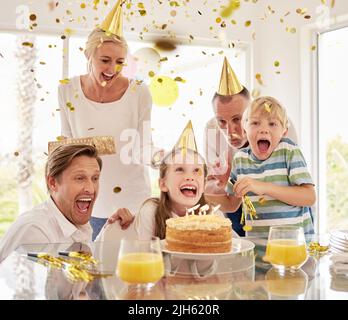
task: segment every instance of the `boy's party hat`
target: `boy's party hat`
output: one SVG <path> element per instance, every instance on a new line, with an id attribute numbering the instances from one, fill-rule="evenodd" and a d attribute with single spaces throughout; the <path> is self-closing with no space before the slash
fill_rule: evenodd
<path id="1" fill-rule="evenodd" d="M 219 88 L 217 92 L 219 95 L 228 96 L 234 95 L 239 93 L 243 90 L 243 86 L 240 83 L 238 79 L 230 65 L 225 56 L 220 79 Z"/>
<path id="2" fill-rule="evenodd" d="M 124 1 L 120 0 L 119 0 L 115 6 L 113 8 L 99 27 L 104 31 L 111 34 L 115 35 L 119 37 L 123 37 L 123 18 L 122 5 Z"/>

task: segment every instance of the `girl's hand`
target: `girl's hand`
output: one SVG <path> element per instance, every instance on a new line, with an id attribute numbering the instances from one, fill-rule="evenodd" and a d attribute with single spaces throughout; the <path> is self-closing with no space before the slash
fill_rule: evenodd
<path id="1" fill-rule="evenodd" d="M 260 195 L 264 195 L 266 192 L 266 188 L 268 184 L 267 182 L 259 181 L 248 177 L 244 177 L 236 182 L 233 189 L 237 197 L 241 197 L 248 193 L 248 192 L 252 192 L 255 194 Z"/>
<path id="2" fill-rule="evenodd" d="M 131 213 L 127 208 L 120 208 L 110 217 L 108 218 L 107 223 L 107 224 L 111 224 L 119 220 L 119 223 L 122 229 L 127 229 L 133 221 L 134 220 L 134 216 Z"/>

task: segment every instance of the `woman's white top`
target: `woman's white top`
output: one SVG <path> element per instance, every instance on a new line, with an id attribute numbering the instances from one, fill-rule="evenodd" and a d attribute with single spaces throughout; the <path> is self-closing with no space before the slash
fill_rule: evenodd
<path id="1" fill-rule="evenodd" d="M 151 186 L 147 164 L 151 163 L 153 153 L 150 121 L 151 121 L 152 99 L 146 84 L 131 80 L 128 88 L 120 99 L 114 102 L 100 103 L 89 100 L 83 93 L 79 76 L 71 78 L 69 83 L 60 85 L 58 89 L 61 123 L 61 134 L 67 137 L 76 138 L 96 136 L 113 136 L 116 144 L 116 154 L 102 156 L 103 166 L 101 171 L 99 193 L 93 211 L 92 216 L 100 218 L 107 218 L 120 208 L 128 208 L 133 214 L 137 213 L 144 200 L 151 196 Z"/>

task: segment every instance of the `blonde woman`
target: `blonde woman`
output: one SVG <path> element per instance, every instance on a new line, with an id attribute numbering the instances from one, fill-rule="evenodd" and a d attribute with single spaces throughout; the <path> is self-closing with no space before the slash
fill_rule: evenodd
<path id="1" fill-rule="evenodd" d="M 122 73 L 122 66 L 124 65 L 127 53 L 127 44 L 124 38 L 97 28 L 91 32 L 87 40 L 85 51 L 85 55 L 88 62 L 88 73 L 71 78 L 67 84 L 61 84 L 58 89 L 62 132 L 62 136 L 75 138 L 91 136 L 113 136 L 116 144 L 116 154 L 103 156 L 104 169 L 100 178 L 100 194 L 93 210 L 92 217 L 90 221 L 93 229 L 93 241 L 107 220 L 114 212 L 127 215 L 130 211 L 133 215 L 139 210 L 140 206 L 151 194 L 151 189 L 148 168 L 146 163 L 151 163 L 153 152 L 151 134 L 151 117 L 152 101 L 150 93 L 146 85 L 125 77 Z"/>

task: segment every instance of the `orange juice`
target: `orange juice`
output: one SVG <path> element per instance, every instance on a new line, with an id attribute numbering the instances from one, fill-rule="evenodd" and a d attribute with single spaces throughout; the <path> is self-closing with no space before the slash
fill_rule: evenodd
<path id="1" fill-rule="evenodd" d="M 122 256 L 118 262 L 117 269 L 119 278 L 124 281 L 132 284 L 149 283 L 154 283 L 161 279 L 164 274 L 164 268 L 162 256 L 160 254 L 145 252 L 141 252 L 137 253 L 129 253 Z"/>
<path id="2" fill-rule="evenodd" d="M 285 239 L 276 239 L 274 240 L 269 240 L 266 250 L 266 260 L 267 260 L 274 265 L 278 265 L 286 267 L 298 267 L 302 265 L 306 261 L 307 257 L 306 246 L 304 243 L 299 243 L 295 240 Z"/>

